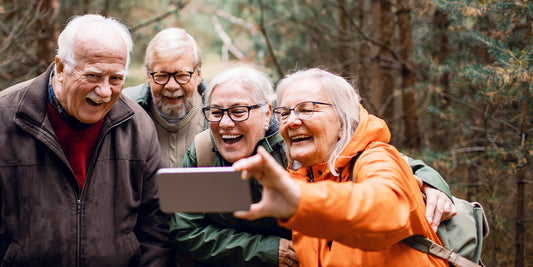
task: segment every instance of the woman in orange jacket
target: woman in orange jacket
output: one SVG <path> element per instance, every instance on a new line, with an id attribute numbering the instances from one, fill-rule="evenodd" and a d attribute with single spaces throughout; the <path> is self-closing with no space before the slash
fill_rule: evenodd
<path id="1" fill-rule="evenodd" d="M 289 157 L 289 172 L 285 171 L 272 157 L 261 148 L 255 156 L 235 162 L 234 167 L 243 172 L 243 178 L 254 177 L 262 182 L 264 187 L 262 200 L 252 205 L 249 211 L 236 211 L 235 216 L 248 219 L 254 219 L 269 216 L 279 218 L 278 223 L 293 230 L 293 244 L 301 266 L 447 266 L 446 261 L 425 254 L 403 244 L 400 240 L 416 234 L 425 236 L 441 244 L 425 217 L 425 205 L 416 180 L 408 166 L 397 150 L 389 144 L 390 132 L 384 121 L 368 113 L 359 103 L 360 98 L 353 87 L 343 78 L 320 69 L 311 69 L 297 72 L 284 78 L 279 84 L 277 90 L 277 108 L 273 110 L 280 123 L 280 131 L 286 143 Z M 358 156 L 353 167 L 350 163 Z"/>

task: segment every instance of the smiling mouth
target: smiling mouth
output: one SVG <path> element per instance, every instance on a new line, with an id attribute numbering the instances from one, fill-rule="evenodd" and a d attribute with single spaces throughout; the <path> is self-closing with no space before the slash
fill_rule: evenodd
<path id="1" fill-rule="evenodd" d="M 294 136 L 290 138 L 293 143 L 296 143 L 308 140 L 312 139 L 311 138 L 311 136 L 305 135 L 298 135 Z"/>
<path id="2" fill-rule="evenodd" d="M 163 96 L 163 98 L 174 101 L 178 100 L 184 97 L 183 96 L 183 95 L 179 96 L 172 96 L 174 97 L 168 96 Z"/>
<path id="3" fill-rule="evenodd" d="M 243 135 L 221 135 L 221 137 L 224 143 L 227 144 L 233 144 L 238 142 L 242 139 Z"/>
<path id="4" fill-rule="evenodd" d="M 99 106 L 105 102 L 99 102 L 101 103 L 96 102 L 90 98 L 86 98 L 86 102 L 91 105 L 94 106 Z"/>

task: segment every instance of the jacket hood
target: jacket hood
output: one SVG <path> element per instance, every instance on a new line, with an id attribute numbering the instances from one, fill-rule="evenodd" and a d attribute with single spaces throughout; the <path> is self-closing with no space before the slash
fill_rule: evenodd
<path id="1" fill-rule="evenodd" d="M 385 121 L 373 115 L 369 114 L 367 110 L 360 104 L 360 122 L 348 145 L 337 159 L 335 163 L 335 169 L 339 169 L 341 167 L 346 166 L 353 156 L 359 152 L 364 150 L 371 142 L 378 142 L 389 143 L 391 135 L 388 127 Z"/>

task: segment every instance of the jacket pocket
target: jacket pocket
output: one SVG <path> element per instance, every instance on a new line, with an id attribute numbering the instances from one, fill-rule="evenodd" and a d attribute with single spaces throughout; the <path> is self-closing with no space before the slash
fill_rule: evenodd
<path id="1" fill-rule="evenodd" d="M 133 232 L 130 232 L 127 236 L 127 240 L 129 245 L 130 245 L 131 252 L 133 256 L 134 259 L 139 260 L 141 255 L 141 251 L 140 244 L 135 235 Z"/>
<path id="2" fill-rule="evenodd" d="M 13 266 L 16 261 L 16 258 L 18 254 L 20 249 L 18 245 L 14 243 L 11 243 L 8 247 L 0 265 L 0 267 L 4 267 Z"/>

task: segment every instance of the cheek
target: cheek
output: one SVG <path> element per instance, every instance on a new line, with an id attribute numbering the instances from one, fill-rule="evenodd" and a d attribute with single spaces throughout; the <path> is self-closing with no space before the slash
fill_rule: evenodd
<path id="1" fill-rule="evenodd" d="M 194 84 L 190 83 L 185 86 L 182 86 L 183 90 L 184 90 L 186 95 L 191 96 L 192 96 L 194 92 L 197 87 L 198 86 L 194 86 Z"/>
<path id="2" fill-rule="evenodd" d="M 157 84 L 151 83 L 149 83 L 151 92 L 153 97 L 156 98 L 158 98 L 161 94 L 161 92 L 163 88 L 163 86 Z"/>
<path id="3" fill-rule="evenodd" d="M 280 133 L 285 142 L 288 143 L 290 141 L 288 137 L 288 126 L 287 128 L 286 124 L 282 124 L 284 125 L 280 125 Z"/>

